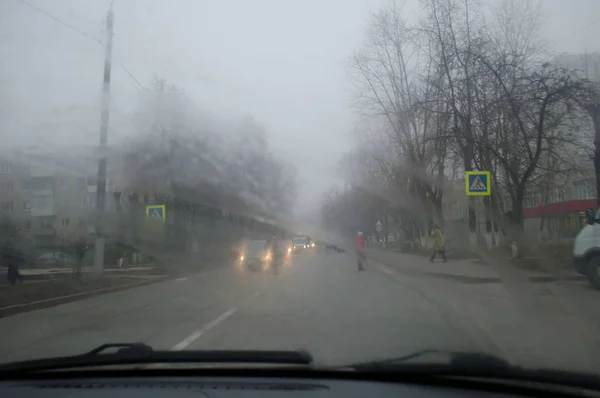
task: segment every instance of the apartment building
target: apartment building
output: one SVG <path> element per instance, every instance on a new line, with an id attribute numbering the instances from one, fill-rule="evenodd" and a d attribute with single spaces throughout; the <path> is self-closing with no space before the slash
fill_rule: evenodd
<path id="1" fill-rule="evenodd" d="M 42 246 L 52 246 L 66 243 L 93 233 L 97 183 L 96 179 L 97 163 L 96 149 L 91 147 L 77 148 L 69 147 L 55 148 L 3 148 L 0 154 L 0 213 L 6 214 L 20 224 L 28 237 L 36 244 Z"/>

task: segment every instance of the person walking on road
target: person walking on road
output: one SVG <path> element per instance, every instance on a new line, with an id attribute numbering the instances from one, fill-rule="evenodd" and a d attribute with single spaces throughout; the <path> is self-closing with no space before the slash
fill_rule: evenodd
<path id="1" fill-rule="evenodd" d="M 363 235 L 363 234 L 360 230 L 357 234 L 356 239 L 356 251 L 358 263 L 358 271 L 363 271 L 364 269 L 364 264 L 366 261 L 365 245 L 365 241 Z"/>
<path id="2" fill-rule="evenodd" d="M 282 261 L 282 252 L 280 243 L 278 237 L 274 234 L 271 239 L 269 247 L 271 254 L 272 268 L 276 275 L 279 273 L 279 269 Z"/>
<path id="3" fill-rule="evenodd" d="M 431 232 L 431 236 L 433 239 L 433 252 L 430 261 L 433 262 L 437 254 L 440 253 L 443 259 L 443 262 L 446 263 L 447 261 L 445 253 L 445 249 L 443 243 L 443 234 L 441 230 L 435 223 Z"/>

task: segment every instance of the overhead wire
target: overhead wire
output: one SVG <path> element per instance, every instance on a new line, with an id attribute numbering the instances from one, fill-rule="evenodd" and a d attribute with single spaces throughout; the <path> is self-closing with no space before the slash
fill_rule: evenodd
<path id="1" fill-rule="evenodd" d="M 101 45 L 103 43 L 98 39 L 80 30 L 74 26 L 67 23 L 39 8 L 24 0 L 18 0 L 23 4 L 29 7 L 43 15 L 70 29 L 88 38 Z"/>
<path id="2" fill-rule="evenodd" d="M 560 39 L 558 39 L 559 42 L 562 41 L 566 40 L 572 37 L 588 28 L 593 25 L 599 22 L 600 22 L 600 17 L 598 17 L 590 22 L 579 29 L 578 29 L 566 36 Z"/>
<path id="3" fill-rule="evenodd" d="M 66 27 L 104 47 L 102 41 L 90 35 L 70 24 L 65 22 L 42 9 L 33 5 L 25 0 L 18 0 L 18 1 L 45 16 Z M 124 72 L 143 90 L 148 91 L 133 74 L 123 65 L 119 63 Z M 111 6 L 112 8 L 112 1 Z"/>

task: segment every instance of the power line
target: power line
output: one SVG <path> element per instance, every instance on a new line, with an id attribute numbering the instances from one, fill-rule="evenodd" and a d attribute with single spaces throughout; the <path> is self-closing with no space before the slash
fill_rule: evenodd
<path id="1" fill-rule="evenodd" d="M 579 33 L 598 22 L 600 22 L 600 17 L 593 20 L 592 21 L 581 28 L 562 38 L 557 41 L 563 41 L 570 38 Z"/>
<path id="2" fill-rule="evenodd" d="M 104 47 L 103 43 L 101 41 L 71 25 L 54 16 L 43 10 L 35 6 L 24 0 L 18 0 L 23 4 L 29 7 L 39 13 L 78 33 L 82 35 L 100 45 Z M 146 89 L 134 76 L 126 67 L 120 64 L 121 67 L 129 76 L 142 90 L 146 91 Z M 111 0 L 111 9 L 113 3 Z"/>
<path id="3" fill-rule="evenodd" d="M 147 91 L 146 89 L 134 76 L 125 66 L 121 65 L 120 65 L 123 70 L 135 81 L 142 90 Z"/>
<path id="4" fill-rule="evenodd" d="M 102 45 L 101 41 L 71 25 L 67 23 L 39 8 L 31 4 L 24 0 L 18 0 L 22 3 L 45 16 L 52 19 L 57 22 L 66 27 L 86 37 L 101 45 Z"/>

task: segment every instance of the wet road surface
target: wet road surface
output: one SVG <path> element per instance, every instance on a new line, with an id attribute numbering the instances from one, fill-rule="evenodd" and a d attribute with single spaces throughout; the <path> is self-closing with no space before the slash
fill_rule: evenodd
<path id="1" fill-rule="evenodd" d="M 3 362 L 41 357 L 82 353 L 104 343 L 144 342 L 158 349 L 306 349 L 314 355 L 316 365 L 337 365 L 402 355 L 425 348 L 489 352 L 526 365 L 549 365 L 587 368 L 598 365 L 594 350 L 598 350 L 596 320 L 582 320 L 582 316 L 554 295 L 540 308 L 520 307 L 512 292 L 501 284 L 476 285 L 408 276 L 394 268 L 370 260 L 366 271 L 358 273 L 354 257 L 349 253 L 338 254 L 318 248 L 297 255 L 276 273 L 272 270 L 253 272 L 234 264 L 150 285 L 105 295 L 0 319 L 0 356 Z M 575 338 L 579 341 L 567 349 L 559 343 Z M 403 261 L 422 261 L 407 255 Z M 543 290 L 535 290 L 536 295 L 543 295 Z"/>

